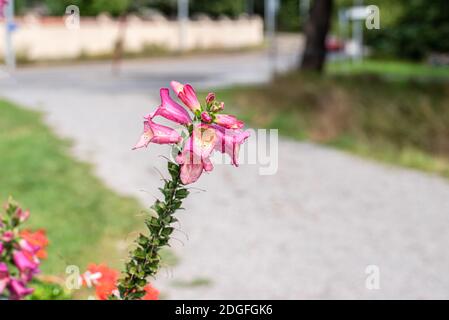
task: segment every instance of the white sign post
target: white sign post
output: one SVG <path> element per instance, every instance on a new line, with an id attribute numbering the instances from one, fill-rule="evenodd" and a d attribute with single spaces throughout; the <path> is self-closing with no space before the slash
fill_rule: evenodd
<path id="1" fill-rule="evenodd" d="M 268 50 L 269 54 L 269 58 L 270 68 L 272 74 L 276 73 L 277 69 L 277 61 L 276 34 L 276 16 L 279 5 L 279 0 L 265 0 L 265 23 L 266 29 L 265 31 L 269 49 Z"/>
<path id="2" fill-rule="evenodd" d="M 187 30 L 188 26 L 189 4 L 189 0 L 178 0 L 178 11 L 179 33 L 179 49 L 182 53 L 186 50 L 187 46 Z"/>
<path id="3" fill-rule="evenodd" d="M 352 21 L 352 38 L 350 50 L 352 58 L 358 61 L 363 58 L 363 28 L 364 24 L 362 22 L 370 16 L 371 12 L 370 6 L 355 6 L 341 12 L 340 16 L 340 28 L 345 29 L 347 25 L 347 21 Z"/>
<path id="4" fill-rule="evenodd" d="M 12 73 L 15 70 L 16 64 L 15 54 L 12 39 L 12 34 L 15 30 L 14 15 L 14 0 L 9 0 L 8 3 L 4 9 L 5 23 L 5 59 L 6 65 L 8 69 L 8 72 Z"/>

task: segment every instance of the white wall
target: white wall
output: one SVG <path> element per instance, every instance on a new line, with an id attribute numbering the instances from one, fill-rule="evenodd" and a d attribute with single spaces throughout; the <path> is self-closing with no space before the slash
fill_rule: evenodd
<path id="1" fill-rule="evenodd" d="M 14 45 L 17 55 L 33 60 L 46 59 L 63 59 L 79 57 L 81 54 L 98 55 L 112 52 L 118 35 L 119 23 L 104 16 L 90 19 L 80 19 L 80 30 L 70 30 L 66 27 L 62 18 L 46 18 L 40 19 L 28 16 L 17 20 L 18 28 L 14 35 Z M 225 19 L 211 20 L 206 18 L 196 21 L 188 21 L 185 43 L 186 49 L 230 49 L 260 45 L 263 41 L 263 21 L 257 17 L 247 18 L 243 17 L 236 20 Z M 172 51 L 180 49 L 180 36 L 179 25 L 177 21 L 171 21 L 161 18 L 150 21 L 144 21 L 136 17 L 128 17 L 125 40 L 125 51 L 138 52 L 148 45 L 155 45 Z M 4 48 L 4 24 L 0 21 L 0 56 L 3 56 Z"/>

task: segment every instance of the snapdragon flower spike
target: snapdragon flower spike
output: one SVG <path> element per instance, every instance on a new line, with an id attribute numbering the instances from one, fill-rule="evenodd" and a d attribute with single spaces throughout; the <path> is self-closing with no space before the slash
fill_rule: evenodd
<path id="1" fill-rule="evenodd" d="M 215 145 L 215 150 L 229 155 L 231 159 L 231 163 L 238 168 L 238 160 L 240 145 L 243 144 L 250 135 L 249 131 L 235 130 L 227 130 L 221 127 L 214 125 L 215 130 L 217 138 Z"/>
<path id="2" fill-rule="evenodd" d="M 29 211 L 23 211 L 11 198 L 5 207 L 5 215 L 0 214 L 0 276 L 0 294 L 5 295 L 10 299 L 21 299 L 34 291 L 27 286 L 36 274 L 40 272 L 39 268 L 40 262 L 39 257 L 44 256 L 39 254 L 45 247 L 49 243 L 43 230 L 35 232 L 20 230 L 20 224 L 26 220 L 29 216 Z"/>
<path id="3" fill-rule="evenodd" d="M 169 127 L 155 123 L 151 119 L 147 119 L 149 120 L 144 121 L 144 131 L 136 145 L 133 148 L 133 150 L 144 147 L 147 147 L 150 142 L 158 144 L 172 144 L 180 142 L 182 138 L 175 130 Z"/>
<path id="4" fill-rule="evenodd" d="M 195 113 L 199 111 L 201 111 L 201 104 L 200 104 L 196 95 L 195 91 L 191 85 L 187 84 L 182 84 L 176 81 L 171 81 L 171 86 L 175 93 L 176 93 L 178 97 L 191 111 Z"/>
<path id="5" fill-rule="evenodd" d="M 173 100 L 171 98 L 169 94 L 169 89 L 165 88 L 161 88 L 160 90 L 161 104 L 154 112 L 145 117 L 147 120 L 152 119 L 157 116 L 161 116 L 172 121 L 183 125 L 187 125 L 192 122 L 191 118 L 188 112 L 180 105 Z"/>
<path id="6" fill-rule="evenodd" d="M 221 114 L 216 114 L 215 117 L 214 122 L 219 125 L 227 129 L 242 129 L 244 125 L 244 122 L 239 120 L 234 116 L 233 115 Z"/>

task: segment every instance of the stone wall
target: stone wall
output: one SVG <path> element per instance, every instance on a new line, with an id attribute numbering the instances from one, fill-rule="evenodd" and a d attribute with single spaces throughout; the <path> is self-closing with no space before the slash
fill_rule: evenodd
<path id="1" fill-rule="evenodd" d="M 18 57 L 30 60 L 69 59 L 85 56 L 98 56 L 112 53 L 120 33 L 124 35 L 124 51 L 138 53 L 151 48 L 157 48 L 161 50 L 174 51 L 179 50 L 182 43 L 185 50 L 220 49 L 234 49 L 261 45 L 263 41 L 263 21 L 258 17 L 242 17 L 236 20 L 225 18 L 214 20 L 204 17 L 186 22 L 186 30 L 185 37 L 181 41 L 179 22 L 160 17 L 150 20 L 143 20 L 134 16 L 128 17 L 126 23 L 122 23 L 105 16 L 100 16 L 96 18 L 81 18 L 79 29 L 70 29 L 66 27 L 63 18 L 54 17 L 40 18 L 30 16 L 16 19 L 18 27 L 14 34 L 14 46 Z M 0 22 L 0 56 L 3 56 L 4 46 L 4 24 Z"/>

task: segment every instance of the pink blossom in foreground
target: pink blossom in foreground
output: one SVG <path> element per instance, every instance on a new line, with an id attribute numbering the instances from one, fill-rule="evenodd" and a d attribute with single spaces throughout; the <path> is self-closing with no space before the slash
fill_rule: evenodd
<path id="1" fill-rule="evenodd" d="M 26 285 L 24 281 L 13 278 L 10 281 L 9 285 L 9 289 L 11 292 L 11 298 L 14 300 L 20 299 L 25 296 L 31 294 L 34 290 L 34 289 L 26 287 Z"/>
<path id="2" fill-rule="evenodd" d="M 168 144 L 179 143 L 182 139 L 180 135 L 173 129 L 169 127 L 155 123 L 149 119 L 144 122 L 144 131 L 136 145 L 133 148 L 133 150 L 144 147 L 147 147 L 150 142 L 158 144 Z"/>
<path id="3" fill-rule="evenodd" d="M 201 105 L 196 95 L 195 91 L 191 85 L 187 84 L 184 85 L 176 81 L 172 81 L 171 86 L 177 95 L 180 100 L 193 112 L 195 112 L 201 110 Z"/>
<path id="4" fill-rule="evenodd" d="M 16 266 L 19 270 L 21 272 L 32 272 L 36 270 L 39 264 L 38 261 L 33 261 L 35 260 L 31 257 L 27 256 L 24 251 L 15 251 L 13 255 L 13 259 Z"/>
<path id="5" fill-rule="evenodd" d="M 0 262 L 0 294 L 2 294 L 9 282 L 10 281 L 8 269 L 7 265 L 4 263 Z"/>
<path id="6" fill-rule="evenodd" d="M 30 282 L 37 273 L 39 273 L 40 258 L 45 258 L 44 250 L 48 242 L 44 230 L 33 232 L 29 230 L 21 230 L 20 224 L 29 218 L 29 211 L 22 210 L 11 198 L 4 207 L 5 212 L 0 214 L 0 295 L 8 297 L 9 299 L 18 300 L 23 298 L 34 291 L 27 287 Z"/>
<path id="7" fill-rule="evenodd" d="M 186 125 L 192 122 L 191 118 L 187 111 L 180 105 L 173 100 L 171 98 L 169 94 L 169 89 L 165 88 L 160 88 L 161 105 L 153 113 L 146 117 L 151 119 L 157 116 L 161 116 L 166 118 L 177 123 Z"/>

